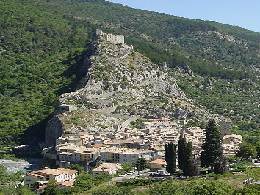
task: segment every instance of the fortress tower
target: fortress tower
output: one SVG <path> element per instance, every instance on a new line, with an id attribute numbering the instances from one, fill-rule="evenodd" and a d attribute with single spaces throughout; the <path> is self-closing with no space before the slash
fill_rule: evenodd
<path id="1" fill-rule="evenodd" d="M 124 44 L 124 36 L 122 35 L 115 35 L 107 33 L 104 33 L 102 30 L 98 29 L 97 28 L 96 33 L 97 37 L 105 40 L 108 42 L 115 44 Z"/>

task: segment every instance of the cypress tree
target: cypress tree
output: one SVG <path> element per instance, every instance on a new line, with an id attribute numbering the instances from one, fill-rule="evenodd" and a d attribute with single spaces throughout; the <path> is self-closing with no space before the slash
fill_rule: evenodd
<path id="1" fill-rule="evenodd" d="M 187 143 L 186 139 L 182 136 L 180 136 L 178 143 L 178 158 L 179 168 L 184 172 L 182 173 L 186 176 L 193 176 L 197 175 L 198 170 L 194 163 L 193 159 L 192 150 L 192 143 L 190 142 Z"/>
<path id="2" fill-rule="evenodd" d="M 211 169 L 213 168 L 216 163 L 217 160 L 222 159 L 223 155 L 223 151 L 222 147 L 221 136 L 220 132 L 217 127 L 214 119 L 210 119 L 206 128 L 206 137 L 205 141 L 202 146 L 201 159 L 201 163 L 202 167 L 211 167 Z"/>
<path id="3" fill-rule="evenodd" d="M 216 160 L 216 161 L 214 165 L 214 173 L 219 174 L 224 174 L 222 173 L 226 172 L 227 168 L 226 170 L 227 166 L 227 161 L 223 155 L 219 158 L 217 159 Z"/>
<path id="4" fill-rule="evenodd" d="M 166 163 L 169 162 L 169 149 L 167 148 L 169 148 L 168 144 L 165 144 L 165 159 Z M 167 170 L 167 167 L 166 168 Z"/>
<path id="5" fill-rule="evenodd" d="M 173 174 L 176 170 L 176 146 L 172 143 L 167 143 L 169 144 L 165 144 L 165 160 L 167 164 L 166 169 L 168 173 Z"/>
<path id="6" fill-rule="evenodd" d="M 181 135 L 178 141 L 178 165 L 179 169 L 183 170 L 185 167 L 185 154 L 186 146 L 187 142 L 186 144 L 186 139 L 182 136 Z"/>
<path id="7" fill-rule="evenodd" d="M 176 145 L 172 144 L 172 148 L 173 152 L 172 161 L 173 165 L 172 163 L 172 172 L 175 173 L 176 171 L 176 161 L 177 155 L 176 151 L 177 153 Z"/>
<path id="8" fill-rule="evenodd" d="M 192 144 L 193 143 L 189 142 L 186 144 L 185 153 L 185 165 L 183 171 L 184 175 L 187 176 L 194 176 L 198 174 L 198 170 L 195 164 L 194 165 L 194 161 L 192 153 Z"/>

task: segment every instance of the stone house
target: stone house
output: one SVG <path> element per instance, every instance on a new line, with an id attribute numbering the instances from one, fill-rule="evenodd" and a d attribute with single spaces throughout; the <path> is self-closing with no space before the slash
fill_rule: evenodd
<path id="1" fill-rule="evenodd" d="M 36 188 L 36 190 L 43 190 L 47 185 L 50 180 L 55 180 L 60 187 L 72 187 L 77 176 L 77 171 L 75 170 L 61 168 L 55 169 L 45 168 L 45 169 L 34 171 L 30 173 L 27 174 L 24 179 L 24 185 L 25 185 L 31 188 Z"/>
<path id="2" fill-rule="evenodd" d="M 150 169 L 153 171 L 161 170 L 165 168 L 166 166 L 166 161 L 163 159 L 159 158 L 154 160 L 150 162 L 149 163 Z"/>
<path id="3" fill-rule="evenodd" d="M 120 170 L 122 170 L 122 166 L 120 164 L 114 163 L 102 163 L 102 164 L 92 170 L 92 173 L 95 175 L 102 174 L 106 173 L 105 174 L 113 175 L 115 174 Z"/>
<path id="4" fill-rule="evenodd" d="M 139 158 L 143 158 L 147 160 L 153 160 L 156 155 L 156 153 L 154 151 L 150 150 L 135 149 L 123 148 L 118 148 L 115 147 L 111 148 L 107 148 L 103 149 L 100 151 L 101 159 L 102 160 L 106 162 L 121 163 L 135 163 Z"/>

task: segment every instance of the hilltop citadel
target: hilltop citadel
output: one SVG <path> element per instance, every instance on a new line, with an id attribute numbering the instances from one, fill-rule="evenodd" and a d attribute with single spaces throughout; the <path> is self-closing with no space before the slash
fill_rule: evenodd
<path id="1" fill-rule="evenodd" d="M 193 144 L 193 153 L 196 158 L 199 158 L 203 141 L 205 137 L 204 130 L 199 127 L 184 127 L 183 122 L 187 120 L 192 120 L 190 112 L 194 113 L 199 111 L 185 110 L 191 102 L 185 96 L 178 88 L 174 81 L 168 81 L 167 73 L 157 68 L 151 64 L 148 65 L 149 70 L 144 70 L 142 62 L 138 61 L 143 67 L 132 69 L 132 73 L 128 74 L 129 68 L 123 67 L 122 60 L 125 65 L 134 54 L 133 47 L 125 44 L 124 40 L 124 36 L 108 34 L 97 29 L 96 55 L 91 57 L 92 65 L 89 70 L 90 79 L 85 87 L 69 94 L 65 94 L 60 98 L 61 106 L 67 107 L 66 111 L 55 116 L 49 123 L 47 130 L 46 139 L 50 146 L 54 146 L 56 151 L 52 156 L 47 148 L 44 152 L 46 157 L 52 158 L 56 160 L 58 165 L 62 167 L 66 167 L 73 163 L 82 163 L 87 167 L 93 162 L 100 160 L 104 162 L 125 163 L 134 162 L 139 158 L 144 158 L 149 161 L 161 158 L 164 158 L 164 144 L 171 142 L 177 144 L 178 138 L 182 135 Z M 141 102 L 145 99 L 166 96 L 167 94 L 179 99 L 178 101 L 186 105 L 184 108 L 177 108 L 175 113 L 167 112 L 155 106 L 154 111 L 146 113 L 152 107 L 154 103 L 150 104 L 147 109 L 143 110 L 139 104 L 139 110 L 131 111 L 137 102 Z M 234 155 L 242 141 L 242 137 L 238 135 L 225 135 L 223 138 L 224 155 Z M 100 77 L 98 70 L 106 67 L 109 63 L 114 65 L 104 73 L 104 78 Z M 78 123 L 65 121 L 78 115 L 79 115 Z M 147 114 L 147 119 L 142 119 L 141 113 Z M 109 76 L 109 71 L 117 71 L 113 74 Z M 132 106 L 127 108 L 131 101 L 133 101 Z M 142 75 L 135 70 L 142 70 Z M 150 86 L 145 90 L 144 91 L 145 85 Z M 171 87 L 167 82 L 172 82 Z M 86 108 L 89 113 L 84 113 Z M 125 78 L 124 82 L 119 78 Z M 177 117 L 175 120 L 169 117 Z M 119 74 L 120 77 L 114 77 Z M 149 62 L 145 59 L 145 63 Z"/>

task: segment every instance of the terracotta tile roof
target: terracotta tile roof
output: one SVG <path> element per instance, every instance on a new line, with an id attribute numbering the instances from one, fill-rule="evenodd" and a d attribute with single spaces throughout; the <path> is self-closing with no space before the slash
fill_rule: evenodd
<path id="1" fill-rule="evenodd" d="M 157 164 L 162 165 L 166 165 L 166 161 L 163 159 L 157 159 L 155 160 L 150 162 L 150 164 Z"/>

